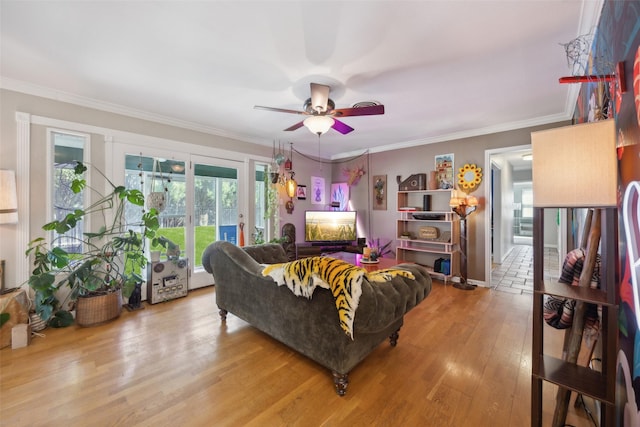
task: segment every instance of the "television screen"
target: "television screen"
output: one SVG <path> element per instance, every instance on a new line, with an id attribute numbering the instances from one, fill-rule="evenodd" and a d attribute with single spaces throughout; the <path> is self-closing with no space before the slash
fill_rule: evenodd
<path id="1" fill-rule="evenodd" d="M 305 241 L 310 242 L 350 242 L 356 240 L 356 234 L 357 224 L 355 211 L 305 211 Z"/>

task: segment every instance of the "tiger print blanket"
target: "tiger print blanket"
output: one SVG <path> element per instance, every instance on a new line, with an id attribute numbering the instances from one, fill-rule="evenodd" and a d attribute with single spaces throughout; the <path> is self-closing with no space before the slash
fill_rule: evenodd
<path id="1" fill-rule="evenodd" d="M 310 299 L 317 285 L 332 292 L 339 317 L 340 325 L 347 335 L 353 339 L 353 322 L 362 291 L 362 281 L 366 274 L 368 280 L 372 282 L 382 282 L 387 281 L 398 275 L 414 279 L 413 273 L 399 269 L 386 269 L 367 273 L 365 269 L 356 266 L 345 261 L 327 257 L 312 257 L 285 263 L 267 265 L 262 272 L 263 276 L 269 276 L 280 286 L 285 285 L 297 296 L 303 296 Z"/>

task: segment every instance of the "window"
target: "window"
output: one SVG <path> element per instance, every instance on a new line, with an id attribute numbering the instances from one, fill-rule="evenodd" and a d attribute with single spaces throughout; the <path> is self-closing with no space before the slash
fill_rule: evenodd
<path id="1" fill-rule="evenodd" d="M 522 218 L 533 218 L 533 192 L 532 188 L 522 188 Z"/>
<path id="2" fill-rule="evenodd" d="M 255 230 L 250 230 L 251 244 L 264 243 L 267 236 L 266 208 L 265 180 L 267 172 L 267 165 L 263 164 L 256 164 L 255 171 L 255 213 Z"/>
<path id="3" fill-rule="evenodd" d="M 51 220 L 61 220 L 68 214 L 77 209 L 85 209 L 85 191 L 74 193 L 71 189 L 71 182 L 74 178 L 74 168 L 77 161 L 85 162 L 87 157 L 89 139 L 88 135 L 77 134 L 66 132 L 49 130 L 49 139 L 52 145 L 53 159 L 51 194 Z M 78 253 L 82 252 L 81 238 L 87 225 L 82 222 L 65 234 L 59 234 L 53 231 L 52 242 L 53 247 L 60 247 L 69 253 Z"/>

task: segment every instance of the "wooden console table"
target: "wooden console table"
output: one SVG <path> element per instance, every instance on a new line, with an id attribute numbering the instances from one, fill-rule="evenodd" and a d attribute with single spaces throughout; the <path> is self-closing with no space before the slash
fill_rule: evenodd
<path id="1" fill-rule="evenodd" d="M 362 247 L 349 244 L 332 244 L 328 243 L 323 245 L 306 243 L 296 243 L 296 259 L 300 259 L 315 256 L 319 256 L 323 254 L 330 253 L 346 252 L 347 253 L 362 253 Z"/>

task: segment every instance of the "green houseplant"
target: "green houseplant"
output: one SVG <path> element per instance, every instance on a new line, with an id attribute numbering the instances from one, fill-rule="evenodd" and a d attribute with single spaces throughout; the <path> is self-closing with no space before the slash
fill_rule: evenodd
<path id="1" fill-rule="evenodd" d="M 83 162 L 76 162 L 70 189 L 76 194 L 87 188 L 99 195 L 97 200 L 85 209 L 77 209 L 61 219 L 47 223 L 42 228 L 46 231 L 54 231 L 59 234 L 49 245 L 44 238 L 37 238 L 30 242 L 26 255 L 32 255 L 34 268 L 27 284 L 34 290 L 36 312 L 49 326 L 62 327 L 70 325 L 74 319 L 58 298 L 59 290 L 66 285 L 70 288 L 67 298 L 76 302 L 81 298 L 113 294 L 129 297 L 136 286 L 143 281 L 140 272 L 147 262 L 145 251 L 147 239 L 151 239 L 153 245 L 158 244 L 165 247 L 170 243 L 167 238 L 160 240 L 156 233 L 159 228 L 158 212 L 154 209 L 144 211 L 132 221 L 126 221 L 125 211 L 128 205 L 144 207 L 145 197 L 141 191 L 114 185 L 101 171 L 92 168 L 104 178 L 109 191 L 104 195 L 88 186 L 85 176 L 88 168 Z M 56 244 L 61 235 L 70 231 L 89 215 L 100 216 L 104 224 L 95 232 L 88 232 L 73 238 L 82 249 L 79 253 L 70 253 Z M 76 305 L 76 317 L 81 306 Z"/>

